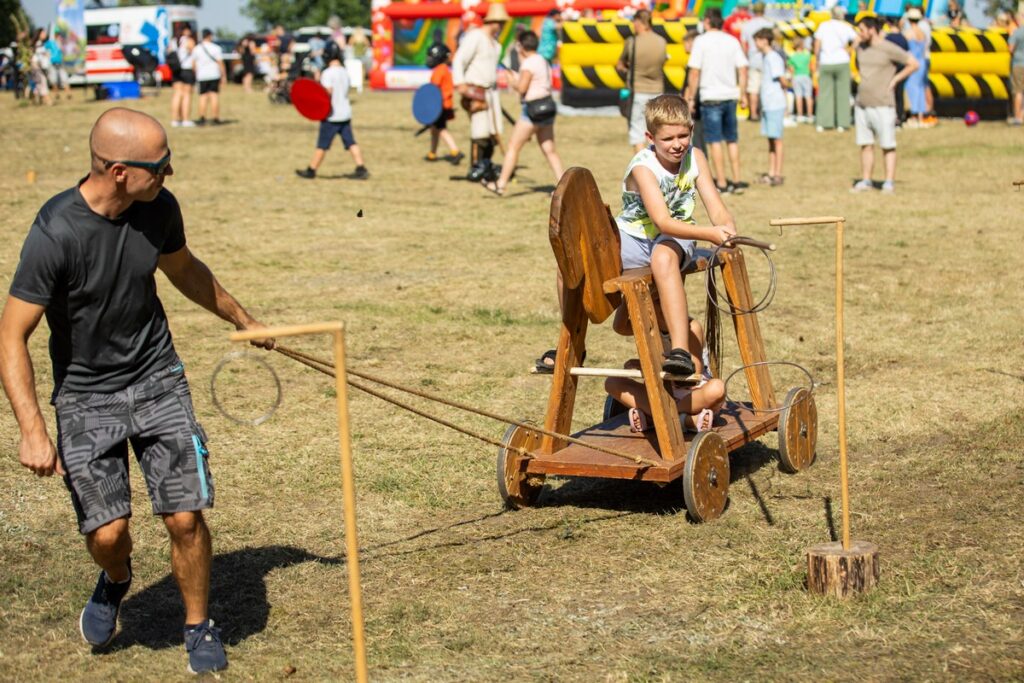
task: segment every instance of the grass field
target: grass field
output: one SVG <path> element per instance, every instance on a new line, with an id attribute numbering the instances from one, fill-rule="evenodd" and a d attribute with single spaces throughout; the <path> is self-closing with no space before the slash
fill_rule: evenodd
<path id="1" fill-rule="evenodd" d="M 1010 185 L 1024 176 L 1024 137 L 1003 125 L 944 121 L 937 129 L 900 132 L 898 191 L 894 196 L 848 194 L 859 168 L 852 133 L 816 134 L 810 126 L 786 130 L 786 184 L 726 198 L 742 233 L 777 242 L 778 296 L 760 319 L 770 359 L 798 361 L 815 374 L 820 424 L 817 464 L 796 477 L 777 471 L 774 434 L 734 454 L 730 507 L 720 520 L 699 526 L 687 522 L 679 489 L 610 481 L 550 480 L 535 509 L 506 513 L 497 495 L 493 448 L 353 391 L 351 406 L 369 664 L 374 680 L 716 680 L 1019 680 L 1024 678 L 1024 353 L 1021 309 L 1024 263 L 1019 237 L 1024 196 Z M 413 137 L 409 94 L 365 94 L 355 103 L 355 130 L 373 177 L 367 183 L 346 179 L 352 161 L 337 146 L 314 183 L 293 177 L 312 151 L 316 128 L 289 109 L 230 87 L 224 99 L 228 127 L 169 131 L 176 173 L 167 183 L 182 203 L 190 246 L 254 315 L 270 325 L 341 319 L 348 324 L 349 366 L 511 416 L 542 421 L 550 382 L 525 371 L 558 336 L 553 261 L 546 234 L 551 176 L 534 144 L 527 148 L 511 195 L 501 199 L 448 176 L 466 169 L 422 162 L 426 139 Z M 223 628 L 231 663 L 224 680 L 350 679 L 352 667 L 333 390 L 330 380 L 275 354 L 266 357 L 284 384 L 284 403 L 272 420 L 256 428 L 239 427 L 214 410 L 208 389 L 213 368 L 231 348 L 225 325 L 188 302 L 157 276 L 179 352 L 187 364 L 198 413 L 210 436 L 218 506 L 209 513 L 215 548 L 211 615 Z M 76 619 L 96 580 L 60 480 L 38 480 L 17 464 L 17 426 L 6 408 L 0 414 L 0 680 L 173 680 L 186 677 L 180 635 L 181 605 L 169 573 L 169 546 L 134 470 L 136 581 L 122 611 L 122 632 L 108 652 L 93 654 L 79 639 Z M 86 173 L 88 129 L 106 104 L 80 101 L 46 109 L 1 100 L 0 285 L 8 287 L 25 233 L 42 203 Z M 853 536 L 881 546 L 883 579 L 877 592 L 844 604 L 809 596 L 803 589 L 805 548 L 828 539 L 839 518 L 833 318 L 833 230 L 795 227 L 778 236 L 766 225 L 770 217 L 823 214 L 847 217 L 846 284 L 847 376 Z M 613 210 L 619 208 L 618 183 L 630 155 L 620 118 L 561 118 L 556 136 L 565 163 L 591 168 Z M 589 365 L 617 365 L 631 356 L 630 343 L 602 325 L 589 334 Z M 253 407 L 272 397 L 272 381 L 251 363 L 229 377 Z M 746 179 L 766 168 L 766 152 L 753 124 L 740 126 Z M 582 385 L 575 426 L 598 422 L 604 397 L 597 381 Z M 52 387 L 44 330 L 31 341 L 42 400 Z M 498 438 L 504 426 L 445 410 L 446 417 Z M 749 259 L 755 293 L 763 291 L 767 269 L 755 253 Z M 136 103 L 167 122 L 168 96 Z M 779 371 L 773 377 L 782 389 L 801 383 L 798 373 Z M 327 340 L 296 342 L 305 351 L 328 355 Z M 729 331 L 725 369 L 739 365 Z M 691 301 L 702 301 L 700 280 L 688 285 Z M 453 129 L 465 141 L 462 115 Z"/>

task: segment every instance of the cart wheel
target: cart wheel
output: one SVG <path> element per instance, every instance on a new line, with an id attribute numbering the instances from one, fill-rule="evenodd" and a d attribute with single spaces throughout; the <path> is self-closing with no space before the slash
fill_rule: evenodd
<path id="1" fill-rule="evenodd" d="M 607 396 L 605 401 L 603 413 L 603 421 L 607 421 L 617 416 L 627 412 L 628 408 L 626 406 L 610 396 Z"/>
<path id="2" fill-rule="evenodd" d="M 688 452 L 682 481 L 685 504 L 690 517 L 697 522 L 712 521 L 722 514 L 727 501 L 730 478 L 730 466 L 728 452 L 725 442 L 721 436 L 714 431 L 700 432 L 692 443 Z"/>
<path id="3" fill-rule="evenodd" d="M 786 473 L 797 473 L 809 467 L 814 462 L 817 431 L 817 412 L 814 397 L 807 388 L 799 387 L 790 390 L 786 397 L 784 406 L 780 414 L 778 431 L 780 468 Z"/>
<path id="4" fill-rule="evenodd" d="M 515 451 L 515 447 L 533 450 L 540 446 L 541 437 L 539 433 L 517 426 L 509 426 L 502 439 L 503 446 L 498 448 L 497 467 L 497 482 L 499 494 L 508 508 L 517 509 L 531 506 L 536 500 L 543 486 L 545 478 L 543 474 L 527 474 L 523 471 L 524 459 Z"/>

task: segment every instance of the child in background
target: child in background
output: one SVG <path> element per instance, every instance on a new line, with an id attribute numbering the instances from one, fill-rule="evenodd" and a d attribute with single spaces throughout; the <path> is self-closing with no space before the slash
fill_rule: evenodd
<path id="1" fill-rule="evenodd" d="M 348 98 L 348 92 L 350 85 L 347 73 L 342 64 L 341 48 L 332 40 L 325 49 L 325 61 L 329 65 L 321 74 L 320 83 L 327 91 L 331 98 L 331 111 L 327 119 L 320 123 L 316 149 L 308 167 L 303 170 L 296 170 L 296 175 L 302 178 L 311 179 L 315 178 L 318 169 L 331 145 L 335 135 L 340 137 L 346 150 L 350 152 L 356 165 L 355 171 L 352 177 L 362 180 L 369 178 L 369 173 L 364 163 L 360 148 L 356 142 L 351 127 L 352 108 Z"/>
<path id="2" fill-rule="evenodd" d="M 644 109 L 647 147 L 636 153 L 626 170 L 622 185 L 623 209 L 616 218 L 621 240 L 620 252 L 623 270 L 650 266 L 658 292 L 660 306 L 670 341 L 661 369 L 671 374 L 689 376 L 701 370 L 700 359 L 691 356 L 689 317 L 682 271 L 694 254 L 696 238 L 720 244 L 736 234 L 733 218 L 722 202 L 704 154 L 690 145 L 693 123 L 688 107 L 680 95 L 661 95 L 650 101 Z M 698 193 L 713 225 L 697 226 L 693 214 Z M 624 306 L 620 306 L 614 325 L 617 331 L 623 331 Z"/>
<path id="3" fill-rule="evenodd" d="M 794 44 L 794 52 L 787 58 L 787 64 L 792 83 L 792 87 L 794 95 L 796 120 L 799 123 L 811 123 L 814 109 L 813 84 L 810 68 L 811 54 L 807 48 L 806 42 L 811 39 L 795 39 Z"/>
<path id="4" fill-rule="evenodd" d="M 771 47 L 775 32 L 770 28 L 764 28 L 754 33 L 754 43 L 763 56 L 763 73 L 760 93 L 762 110 L 761 133 L 768 140 L 769 160 L 769 171 L 761 177 L 762 182 L 771 186 L 777 186 L 783 183 L 782 169 L 783 157 L 783 147 L 782 142 L 786 104 L 785 88 L 789 86 L 784 63 L 781 56 Z"/>
<path id="5" fill-rule="evenodd" d="M 438 87 L 442 94 L 442 112 L 438 119 L 430 126 L 431 143 L 430 150 L 424 160 L 431 162 L 441 160 L 436 154 L 439 142 L 442 139 L 449 149 L 449 156 L 445 159 L 454 165 L 458 165 L 465 156 L 459 150 L 454 138 L 447 129 L 447 121 L 454 119 L 453 95 L 454 89 L 450 66 L 452 55 L 450 50 L 444 43 L 434 43 L 428 50 L 426 58 L 426 65 L 432 69 L 430 82 Z"/>

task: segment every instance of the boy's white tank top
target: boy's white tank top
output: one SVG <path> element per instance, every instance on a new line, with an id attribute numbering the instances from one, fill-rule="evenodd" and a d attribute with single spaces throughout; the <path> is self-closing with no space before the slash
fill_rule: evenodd
<path id="1" fill-rule="evenodd" d="M 677 174 L 672 174 L 661 165 L 651 147 L 639 151 L 632 159 L 625 172 L 622 183 L 622 210 L 616 218 L 616 222 L 619 229 L 634 237 L 653 240 L 661 233 L 647 213 L 639 193 L 627 190 L 626 181 L 634 168 L 642 166 L 652 171 L 658 183 L 670 214 L 674 218 L 681 221 L 694 224 L 693 214 L 696 200 L 696 181 L 699 171 L 691 145 L 684 155 Z"/>

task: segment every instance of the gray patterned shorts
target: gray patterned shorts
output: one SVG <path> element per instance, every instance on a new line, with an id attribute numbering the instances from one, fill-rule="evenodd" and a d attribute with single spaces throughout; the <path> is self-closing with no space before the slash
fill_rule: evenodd
<path id="1" fill-rule="evenodd" d="M 128 472 L 128 442 L 130 442 L 144 475 L 155 515 L 205 509 L 213 506 L 214 488 L 207 460 L 206 435 L 195 416 L 183 365 L 179 362 L 123 390 L 113 393 L 81 393 L 61 390 L 54 399 L 58 429 L 58 451 L 66 473 L 65 482 L 71 494 L 81 534 L 86 534 L 114 520 L 131 516 L 131 496 Z"/>

